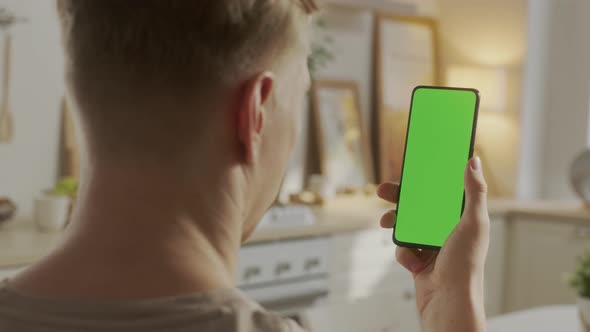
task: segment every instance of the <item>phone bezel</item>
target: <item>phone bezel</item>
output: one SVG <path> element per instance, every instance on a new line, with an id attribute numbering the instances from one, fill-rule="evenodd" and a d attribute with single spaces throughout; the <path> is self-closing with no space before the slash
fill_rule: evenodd
<path id="1" fill-rule="evenodd" d="M 417 90 L 422 89 L 452 90 L 457 91 L 466 91 L 473 92 L 476 97 L 475 113 L 472 128 L 472 132 L 470 146 L 468 153 L 468 160 L 473 157 L 479 112 L 480 100 L 480 92 L 476 89 L 469 88 L 449 87 L 420 85 L 413 88 L 406 133 L 406 137 L 404 145 L 404 153 L 398 191 L 398 203 L 396 207 L 396 215 L 400 207 L 399 203 L 401 199 L 401 190 L 403 183 L 403 178 L 405 163 L 407 146 L 410 128 L 412 112 L 415 94 Z M 435 250 L 439 250 L 443 247 L 423 244 L 405 242 L 397 240 L 394 226 L 392 235 L 393 241 L 397 246 L 418 249 Z M 465 192 L 463 196 L 461 215 L 463 214 L 465 206 Z"/>

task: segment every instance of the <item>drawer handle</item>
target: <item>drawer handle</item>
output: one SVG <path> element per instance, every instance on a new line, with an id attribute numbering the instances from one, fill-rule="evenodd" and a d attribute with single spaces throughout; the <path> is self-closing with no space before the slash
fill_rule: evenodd
<path id="1" fill-rule="evenodd" d="M 291 270 L 291 264 L 287 262 L 283 263 L 280 263 L 276 266 L 275 273 L 278 277 L 279 276 Z"/>
<path id="2" fill-rule="evenodd" d="M 244 278 L 247 282 L 248 281 L 253 278 L 258 276 L 261 274 L 261 270 L 260 267 L 253 266 L 255 267 L 249 267 L 245 270 L 244 274 Z"/>
<path id="3" fill-rule="evenodd" d="M 307 260 L 304 265 L 304 269 L 307 273 L 308 272 L 316 268 L 320 265 L 320 261 L 319 258 L 313 258 Z"/>

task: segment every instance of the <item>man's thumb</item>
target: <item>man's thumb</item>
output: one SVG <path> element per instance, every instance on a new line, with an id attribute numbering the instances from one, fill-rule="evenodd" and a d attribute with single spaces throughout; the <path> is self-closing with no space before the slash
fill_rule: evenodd
<path id="1" fill-rule="evenodd" d="M 450 252 L 448 266 L 454 266 L 458 265 L 468 272 L 472 272 L 476 270 L 483 271 L 489 240 L 490 223 L 487 208 L 487 187 L 482 170 L 482 164 L 480 159 L 476 157 L 470 160 L 465 170 L 464 183 L 465 181 L 465 207 L 463 214 L 459 223 L 446 242 L 442 250 Z M 446 256 L 441 252 L 441 258 Z"/>
<path id="2" fill-rule="evenodd" d="M 479 157 L 474 157 L 469 162 L 466 169 L 464 177 L 466 197 L 465 213 L 474 214 L 483 213 L 487 213 L 487 184 L 484 178 L 481 161 Z"/>

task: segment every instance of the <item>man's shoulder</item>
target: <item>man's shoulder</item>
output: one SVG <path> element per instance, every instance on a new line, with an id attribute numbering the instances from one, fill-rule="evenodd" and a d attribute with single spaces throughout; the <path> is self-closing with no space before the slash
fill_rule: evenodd
<path id="1" fill-rule="evenodd" d="M 236 289 L 225 289 L 178 297 L 119 303 L 99 303 L 42 299 L 25 296 L 13 290 L 4 282 L 0 284 L 0 331 L 55 331 L 70 332 L 84 330 L 109 331 L 125 332 L 129 331 L 162 332 L 168 331 L 185 332 L 207 332 L 211 331 L 242 332 L 304 332 L 294 321 L 272 312 L 268 311 Z"/>

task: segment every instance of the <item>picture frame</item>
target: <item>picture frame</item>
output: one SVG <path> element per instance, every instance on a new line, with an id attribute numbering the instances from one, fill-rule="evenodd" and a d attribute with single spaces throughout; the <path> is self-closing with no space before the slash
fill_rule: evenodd
<path id="1" fill-rule="evenodd" d="M 365 187 L 375 182 L 372 154 L 368 135 L 360 105 L 358 84 L 353 81 L 340 81 L 318 80 L 313 83 L 311 91 L 312 105 L 319 158 L 319 164 L 321 172 L 325 176 L 336 191 L 345 192 Z"/>
<path id="2" fill-rule="evenodd" d="M 286 169 L 275 203 L 278 205 L 289 204 L 292 195 L 298 194 L 304 191 L 309 170 L 308 163 L 310 162 L 309 157 L 310 133 L 311 129 L 310 120 L 311 114 L 310 97 L 306 95 L 306 100 L 303 112 L 299 120 L 297 138 Z"/>
<path id="3" fill-rule="evenodd" d="M 377 134 L 374 138 L 377 154 L 379 180 L 383 182 L 388 181 L 399 181 L 401 175 L 412 90 L 419 85 L 440 85 L 443 80 L 441 70 L 439 54 L 438 25 L 434 18 L 413 16 L 402 16 L 383 14 L 377 14 L 375 21 L 375 50 L 374 54 L 376 111 L 374 117 L 374 130 Z"/>
<path id="4" fill-rule="evenodd" d="M 73 111 L 70 106 L 70 103 L 66 97 L 63 97 L 62 102 L 61 136 L 60 153 L 61 154 L 60 161 L 60 177 L 72 177 L 78 179 L 80 175 L 80 150 L 77 139 L 78 135 L 76 128 Z"/>

